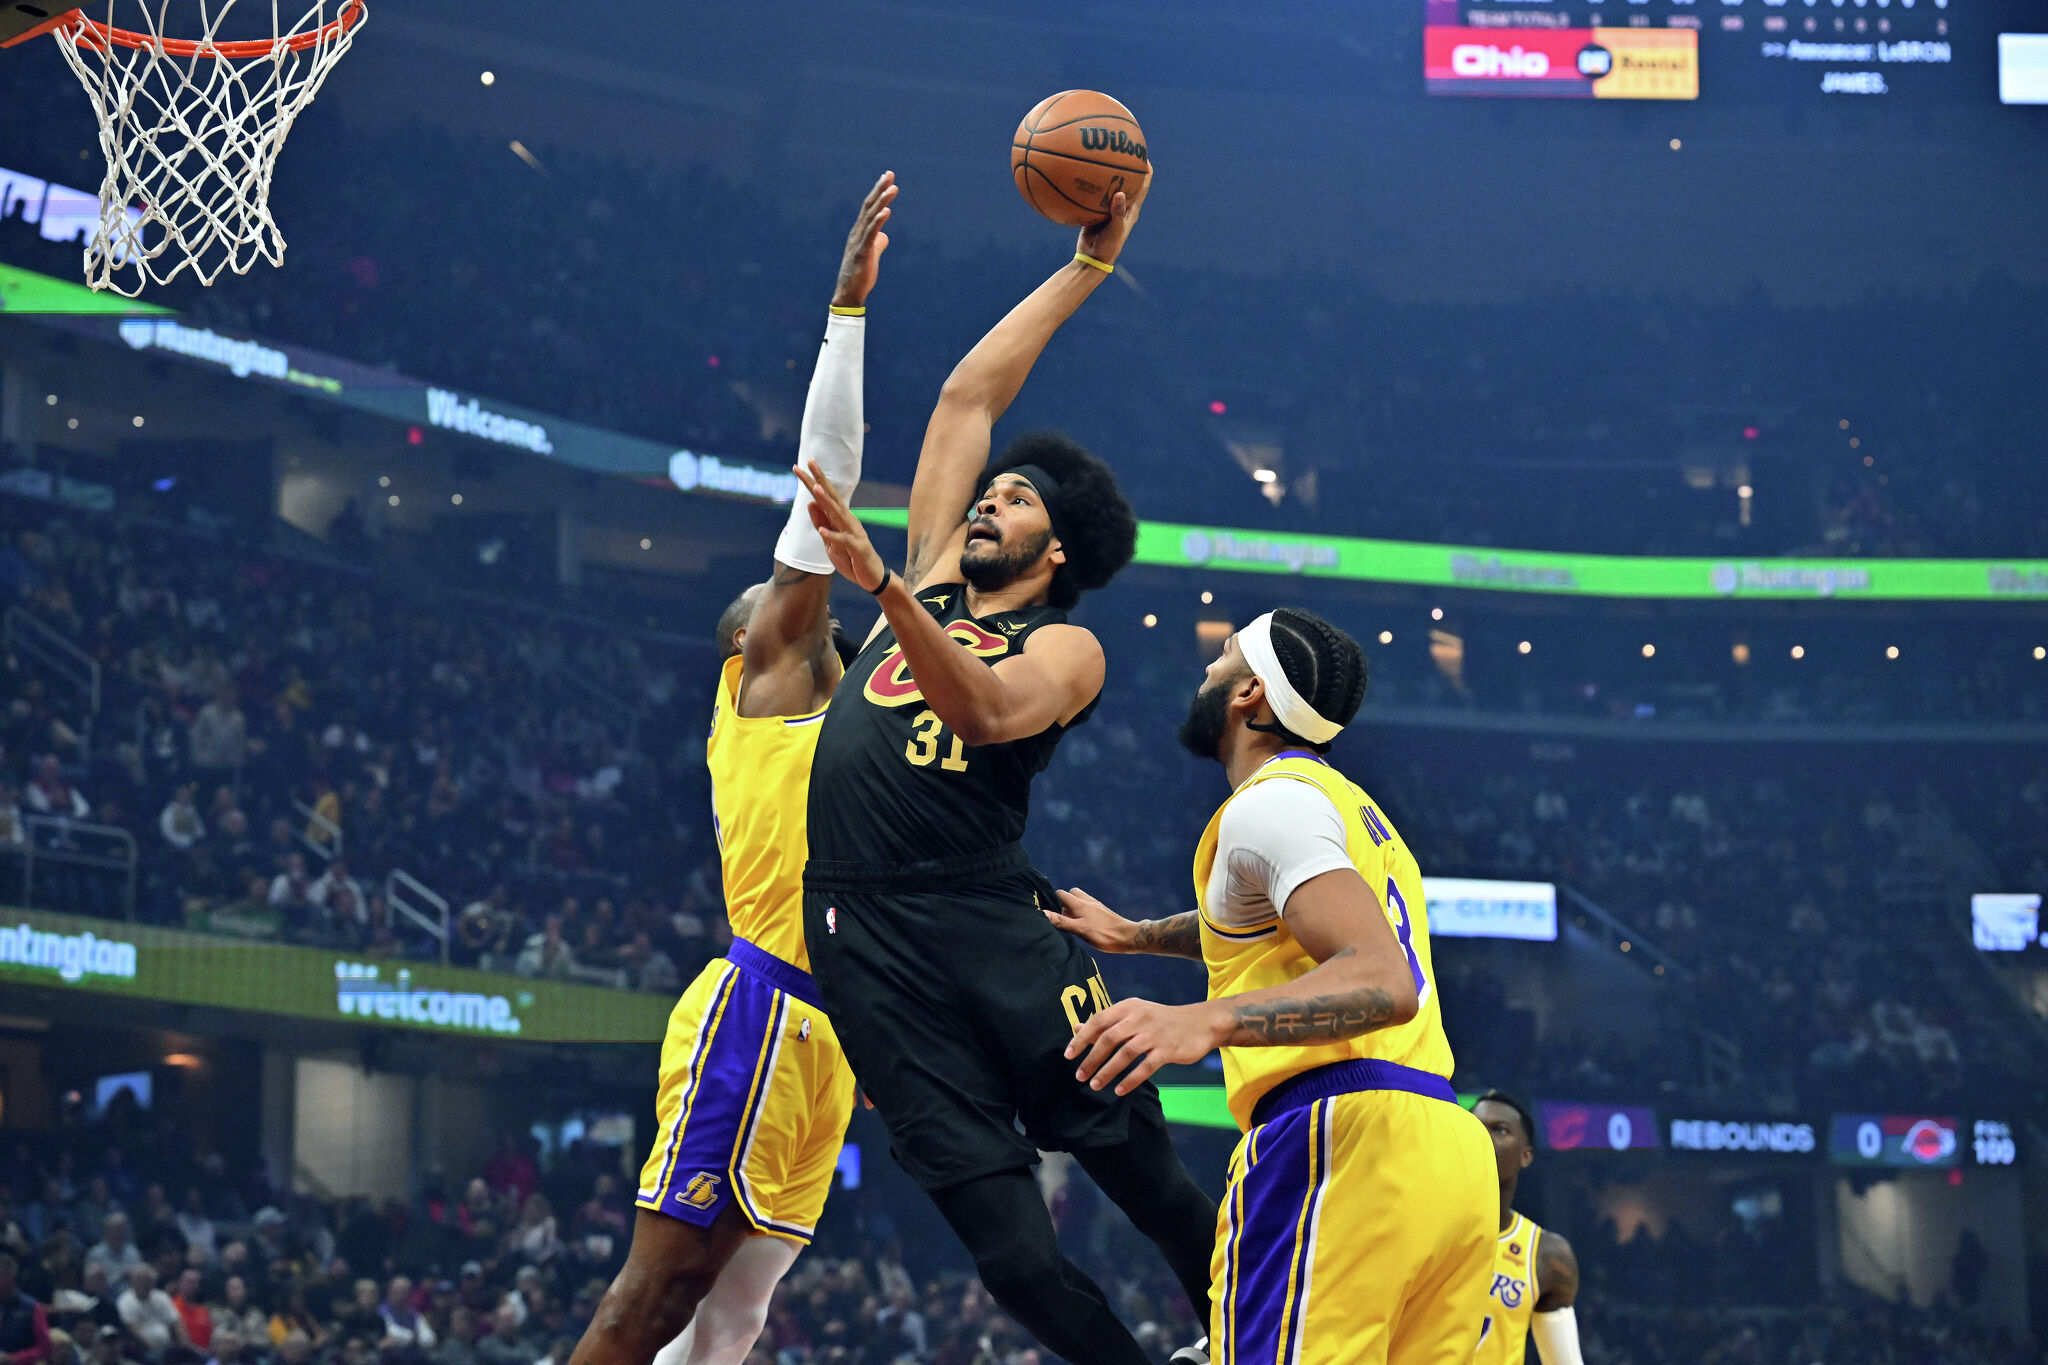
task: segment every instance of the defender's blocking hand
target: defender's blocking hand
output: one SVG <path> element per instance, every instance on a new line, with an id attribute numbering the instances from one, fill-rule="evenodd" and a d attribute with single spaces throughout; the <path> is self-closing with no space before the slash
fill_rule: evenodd
<path id="1" fill-rule="evenodd" d="M 1054 927 L 1074 935 L 1093 948 L 1110 953 L 1126 953 L 1132 951 L 1130 941 L 1134 923 L 1077 887 L 1065 891 L 1055 890 L 1061 910 L 1044 910 L 1047 919 Z"/>
<path id="2" fill-rule="evenodd" d="M 1083 1057 L 1075 1077 L 1098 1091 L 1115 1080 L 1115 1094 L 1128 1095 L 1167 1063 L 1192 1064 L 1221 1044 L 1224 1031 L 1212 1002 L 1182 1006 L 1168 1006 L 1141 999 L 1125 999 L 1094 1015 L 1081 1026 L 1065 1052 L 1068 1059 Z"/>
<path id="3" fill-rule="evenodd" d="M 819 531 L 835 570 L 865 591 L 875 592 L 883 585 L 888 571 L 863 526 L 813 460 L 807 466 L 794 466 L 794 472 L 813 498 L 808 510 L 812 521 Z"/>
<path id="4" fill-rule="evenodd" d="M 865 198 L 846 242 L 832 304 L 838 307 L 861 307 L 877 281 L 880 256 L 889 244 L 889 236 L 882 228 L 892 215 L 891 205 L 899 192 L 893 171 L 884 171 Z"/>

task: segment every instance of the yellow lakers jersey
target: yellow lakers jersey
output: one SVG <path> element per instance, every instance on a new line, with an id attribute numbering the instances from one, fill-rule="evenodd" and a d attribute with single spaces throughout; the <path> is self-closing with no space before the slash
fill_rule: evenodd
<path id="1" fill-rule="evenodd" d="M 743 659 L 735 654 L 723 666 L 706 753 L 727 913 L 734 935 L 806 971 L 810 967 L 802 927 L 802 879 L 807 857 L 807 807 L 811 765 L 825 711 L 794 717 L 743 717 L 737 709 Z"/>
<path id="2" fill-rule="evenodd" d="M 1508 1228 L 1500 1233 L 1494 1271 L 1488 1291 L 1475 1365 L 1522 1365 L 1526 1358 L 1527 1340 L 1534 1307 L 1540 1291 L 1536 1281 L 1537 1247 L 1543 1229 L 1517 1212 Z"/>
<path id="3" fill-rule="evenodd" d="M 1412 1021 L 1334 1043 L 1311 1046 L 1224 1047 L 1222 1053 L 1230 1111 L 1244 1129 L 1259 1099 L 1275 1085 L 1305 1071 L 1340 1061 L 1375 1057 L 1449 1078 L 1454 1065 L 1435 992 L 1423 887 L 1417 861 L 1369 796 L 1335 769 L 1315 757 L 1298 751 L 1270 760 L 1232 794 L 1231 801 L 1259 783 L 1276 780 L 1301 780 L 1319 787 L 1334 804 L 1345 822 L 1347 855 L 1379 903 L 1407 959 L 1421 1003 Z M 1211 999 L 1288 983 L 1317 966 L 1278 914 L 1263 925 L 1224 926 L 1212 916 L 1207 900 L 1227 800 L 1211 820 L 1198 845 L 1193 872 Z"/>

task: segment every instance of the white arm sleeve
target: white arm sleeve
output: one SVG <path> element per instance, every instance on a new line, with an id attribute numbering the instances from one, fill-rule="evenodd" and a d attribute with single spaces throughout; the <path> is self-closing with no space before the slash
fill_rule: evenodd
<path id="1" fill-rule="evenodd" d="M 1312 783 L 1289 778 L 1275 778 L 1260 783 L 1235 798 L 1227 808 L 1219 835 L 1219 853 L 1228 870 L 1223 923 L 1247 926 L 1284 914 L 1288 900 L 1300 886 L 1324 872 L 1351 867 L 1343 819 L 1327 795 Z"/>
<path id="2" fill-rule="evenodd" d="M 863 380 L 865 316 L 828 315 L 825 335 L 813 373 L 800 428 L 799 463 L 817 462 L 829 482 L 848 500 L 859 482 L 864 435 Z M 826 546 L 809 517 L 810 493 L 800 489 L 776 545 L 775 561 L 808 573 L 829 574 L 833 571 Z"/>
<path id="3" fill-rule="evenodd" d="M 1533 1313 L 1531 1321 L 1531 1332 L 1536 1342 L 1542 1365 L 1584 1365 L 1577 1328 L 1574 1308 L 1570 1305 L 1555 1310 Z"/>

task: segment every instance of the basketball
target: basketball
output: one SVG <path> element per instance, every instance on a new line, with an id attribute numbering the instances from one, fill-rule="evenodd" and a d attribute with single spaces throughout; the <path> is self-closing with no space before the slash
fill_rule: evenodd
<path id="1" fill-rule="evenodd" d="M 1135 203 L 1147 190 L 1153 169 L 1141 129 L 1128 109 L 1112 97 L 1092 90 L 1070 90 L 1048 97 L 1027 113 L 1013 137 L 1011 161 L 1018 192 L 1044 217 L 1066 226 L 1087 226 L 1107 218 L 1113 196 L 1121 190 Z"/>

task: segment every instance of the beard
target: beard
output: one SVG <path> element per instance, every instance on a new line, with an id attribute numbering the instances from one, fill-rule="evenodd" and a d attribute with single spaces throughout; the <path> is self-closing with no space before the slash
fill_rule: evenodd
<path id="1" fill-rule="evenodd" d="M 977 554 L 977 548 L 991 542 L 971 541 L 962 551 L 959 566 L 962 576 L 976 591 L 984 593 L 998 591 L 1012 584 L 1039 561 L 1051 544 L 1052 532 L 1048 527 L 1029 537 L 1013 549 L 1005 550 L 1000 539 L 993 542 L 994 553 Z"/>
<path id="2" fill-rule="evenodd" d="M 1233 684 L 1226 681 L 1199 690 L 1191 701 L 1187 715 L 1177 732 L 1178 743 L 1197 758 L 1220 760 L 1220 746 L 1227 729 L 1229 703 Z"/>

